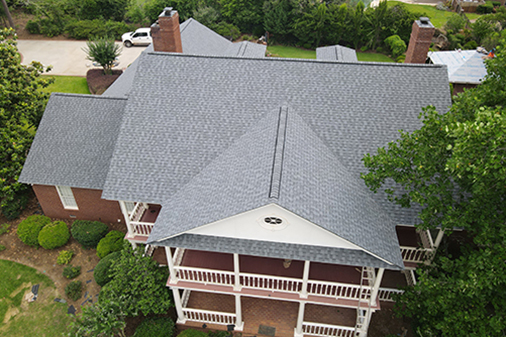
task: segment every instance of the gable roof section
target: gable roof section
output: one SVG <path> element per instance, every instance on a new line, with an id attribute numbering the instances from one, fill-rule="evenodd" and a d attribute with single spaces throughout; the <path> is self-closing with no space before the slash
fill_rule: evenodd
<path id="1" fill-rule="evenodd" d="M 117 138 L 126 100 L 117 98 L 105 98 L 98 96 L 54 93 L 49 100 L 30 151 L 18 181 L 32 184 L 59 185 L 95 189 L 102 189 L 108 170 L 114 146 Z"/>
<path id="2" fill-rule="evenodd" d="M 447 66 L 449 79 L 450 83 L 475 84 L 480 84 L 482 79 L 487 75 L 484 59 L 483 60 L 484 54 L 480 53 L 476 50 L 463 50 L 459 51 L 452 51 L 430 52 L 428 55 L 431 60 L 434 64 L 441 64 Z"/>
<path id="3" fill-rule="evenodd" d="M 136 88 L 129 98 L 119 136 L 104 189 L 103 198 L 117 200 L 136 200 L 161 204 L 188 183 L 197 174 L 257 122 L 264 113 L 285 104 L 295 107 L 298 114 L 348 171 L 357 177 L 363 171 L 362 156 L 398 137 L 398 130 L 411 131 L 421 126 L 418 116 L 422 107 L 432 104 L 442 112 L 451 104 L 446 70 L 443 66 L 425 65 L 407 65 L 376 63 L 345 63 L 303 60 L 265 58 L 261 59 L 192 56 L 181 54 L 147 53 L 136 78 Z M 413 224 L 415 212 L 401 209 L 376 193 L 378 201 L 396 223 Z"/>
<path id="4" fill-rule="evenodd" d="M 316 49 L 317 60 L 337 61 L 354 62 L 358 62 L 357 58 L 356 51 L 353 49 L 338 45 L 331 45 L 333 46 L 320 47 Z"/>
<path id="5" fill-rule="evenodd" d="M 392 221 L 372 199 L 369 192 L 359 178 L 350 174 L 347 170 L 298 115 L 284 107 L 264 117 L 196 176 L 179 192 L 165 202 L 148 241 L 152 242 L 268 204 L 275 203 L 373 254 L 399 266 L 403 265 Z"/>

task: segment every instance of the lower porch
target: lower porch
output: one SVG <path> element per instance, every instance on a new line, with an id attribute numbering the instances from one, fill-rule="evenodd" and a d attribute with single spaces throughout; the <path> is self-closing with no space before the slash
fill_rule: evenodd
<path id="1" fill-rule="evenodd" d="M 241 332 L 242 336 L 262 336 L 293 337 L 296 329 L 300 307 L 300 302 L 283 301 L 240 296 L 240 317 L 243 323 Z M 202 328 L 214 330 L 227 330 L 227 325 L 236 323 L 236 298 L 232 295 L 191 291 L 188 296 L 183 296 L 183 310 L 187 319 L 184 324 L 177 324 L 181 328 Z M 355 335 L 355 326 L 357 319 L 357 310 L 352 309 L 312 304 L 306 303 L 303 307 L 302 326 L 303 336 L 341 336 L 350 337 Z M 230 319 L 225 318 L 227 315 Z"/>

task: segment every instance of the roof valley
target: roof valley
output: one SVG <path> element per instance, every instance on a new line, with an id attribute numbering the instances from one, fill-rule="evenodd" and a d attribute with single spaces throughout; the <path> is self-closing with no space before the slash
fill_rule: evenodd
<path id="1" fill-rule="evenodd" d="M 278 199 L 280 191 L 283 166 L 283 162 L 284 156 L 287 125 L 288 111 L 288 107 L 282 106 L 279 110 L 278 121 L 278 125 L 274 152 L 270 186 L 269 197 L 270 198 Z"/>

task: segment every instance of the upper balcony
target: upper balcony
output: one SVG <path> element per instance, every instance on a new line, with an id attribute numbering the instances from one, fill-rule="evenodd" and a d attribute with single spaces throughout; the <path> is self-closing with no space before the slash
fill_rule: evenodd
<path id="1" fill-rule="evenodd" d="M 296 301 L 302 298 L 309 302 L 337 306 L 355 308 L 359 306 L 368 306 L 370 300 L 376 274 L 372 268 L 368 268 L 293 260 L 287 260 L 244 255 L 238 255 L 205 251 L 177 249 L 172 251 L 173 261 L 173 273 L 167 282 L 169 286 L 200 291 L 208 291 L 224 293 L 241 293 L 242 295 Z M 373 303 L 373 308 L 378 308 L 377 303 Z"/>
<path id="2" fill-rule="evenodd" d="M 139 243 L 144 243 L 147 239 L 159 214 L 161 207 L 160 205 L 137 202 L 134 206 L 133 210 L 129 214 L 129 218 L 130 226 L 129 231 L 128 240 Z"/>
<path id="3" fill-rule="evenodd" d="M 417 230 L 416 228 L 409 226 L 397 226 L 396 230 L 401 250 L 401 254 L 406 268 L 411 269 L 415 269 L 420 264 L 429 262 L 437 248 L 429 231 L 425 230 Z"/>

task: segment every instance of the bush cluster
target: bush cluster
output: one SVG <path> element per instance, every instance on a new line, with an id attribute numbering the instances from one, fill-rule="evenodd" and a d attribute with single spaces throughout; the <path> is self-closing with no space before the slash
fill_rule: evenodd
<path id="1" fill-rule="evenodd" d="M 60 265 L 68 264 L 71 260 L 74 254 L 74 252 L 72 251 L 68 251 L 64 250 L 60 252 L 57 258 L 57 264 Z"/>
<path id="2" fill-rule="evenodd" d="M 12 220 L 18 218 L 22 211 L 26 206 L 29 200 L 29 194 L 25 191 L 23 192 L 16 193 L 16 196 L 13 198 L 5 198 L 0 205 L 2 214 L 6 217 L 7 220 Z"/>
<path id="3" fill-rule="evenodd" d="M 68 298 L 75 301 L 82 297 L 82 282 L 80 281 L 71 281 L 65 288 L 65 293 Z"/>
<path id="4" fill-rule="evenodd" d="M 70 266 L 66 266 L 63 270 L 63 276 L 67 278 L 68 279 L 72 279 L 80 275 L 81 273 L 81 267 L 79 266 L 73 267 L 75 266 L 68 265 Z"/>
<path id="5" fill-rule="evenodd" d="M 175 332 L 175 327 L 174 323 L 170 318 L 164 317 L 155 317 L 146 319 L 138 326 L 133 337 L 150 337 L 154 336 L 161 337 L 172 337 Z"/>
<path id="6" fill-rule="evenodd" d="M 65 27 L 65 31 L 71 38 L 83 40 L 89 40 L 98 37 L 107 37 L 105 36 L 113 37 L 118 40 L 121 40 L 121 35 L 129 31 L 135 30 L 135 26 L 129 25 L 124 22 L 106 21 L 96 19 L 98 20 L 73 20 L 67 23 Z"/>
<path id="7" fill-rule="evenodd" d="M 53 223 L 49 224 L 42 228 L 39 234 L 38 239 L 40 246 L 46 249 L 52 249 L 60 247 L 67 243 L 70 237 L 70 233 L 68 227 L 66 223 L 61 221 L 56 221 Z"/>
<path id="8" fill-rule="evenodd" d="M 7 233 L 8 233 L 10 225 L 11 224 L 5 223 L 0 225 L 0 235 Z"/>
<path id="9" fill-rule="evenodd" d="M 101 287 L 105 286 L 109 282 L 110 282 L 112 278 L 111 273 L 111 267 L 112 261 L 117 259 L 121 257 L 121 252 L 114 252 L 101 259 L 95 267 L 94 272 L 94 278 L 97 284 L 101 286 Z"/>
<path id="10" fill-rule="evenodd" d="M 108 226 L 104 223 L 97 221 L 77 220 L 72 223 L 71 229 L 72 237 L 78 242 L 85 247 L 95 248 L 103 237 L 105 237 L 109 230 Z"/>
<path id="11" fill-rule="evenodd" d="M 47 225 L 52 222 L 50 218 L 42 215 L 33 215 L 28 217 L 20 223 L 17 230 L 17 234 L 20 240 L 24 243 L 31 246 L 38 247 L 39 245 L 39 241 L 38 239 L 40 231 Z"/>
<path id="12" fill-rule="evenodd" d="M 123 243 L 125 234 L 119 231 L 113 230 L 107 234 L 104 238 L 100 240 L 99 244 L 97 246 L 97 256 L 101 259 L 113 252 L 120 251 L 123 247 Z"/>

